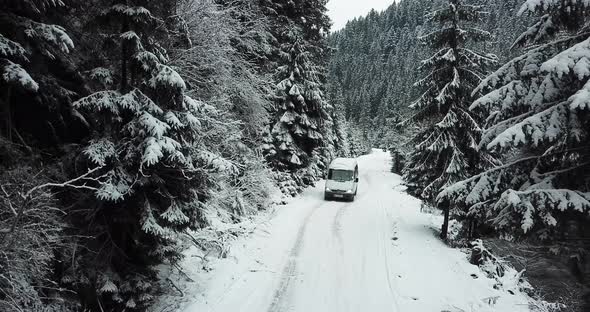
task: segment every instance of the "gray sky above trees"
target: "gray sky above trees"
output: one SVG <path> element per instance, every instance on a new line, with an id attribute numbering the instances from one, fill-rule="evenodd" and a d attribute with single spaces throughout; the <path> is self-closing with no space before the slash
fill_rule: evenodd
<path id="1" fill-rule="evenodd" d="M 336 31 L 339 30 L 345 26 L 348 20 L 351 20 L 357 17 L 366 15 L 372 8 L 380 12 L 396 1 L 392 0 L 330 0 L 327 5 L 329 15 L 333 22 L 332 31 Z"/>

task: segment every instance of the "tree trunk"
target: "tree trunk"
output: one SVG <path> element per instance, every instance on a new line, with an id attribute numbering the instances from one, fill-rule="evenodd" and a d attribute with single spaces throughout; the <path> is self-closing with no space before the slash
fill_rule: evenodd
<path id="1" fill-rule="evenodd" d="M 5 131 L 6 131 L 5 135 L 9 142 L 12 142 L 12 115 L 10 99 L 11 95 L 11 88 L 9 85 L 6 90 L 5 97 L 5 112 L 4 110 L 5 116 Z"/>
<path id="2" fill-rule="evenodd" d="M 128 84 L 127 79 L 128 79 L 127 64 L 127 50 L 126 43 L 123 43 L 121 49 L 121 86 L 120 84 L 121 93 L 126 93 L 126 92 L 128 88 Z M 123 30 L 126 31 L 125 28 L 124 26 Z"/>
<path id="3" fill-rule="evenodd" d="M 445 201 L 446 202 L 441 203 L 440 205 L 442 209 L 444 212 L 444 219 L 443 224 L 441 229 L 440 238 L 444 240 L 446 240 L 448 235 L 449 219 L 449 213 L 450 215 L 449 208 L 449 203 Z"/>
<path id="4" fill-rule="evenodd" d="M 121 76 L 120 89 L 121 93 L 126 93 L 128 90 L 128 62 L 127 58 L 129 53 L 128 50 L 127 43 L 122 41 L 121 48 Z M 130 30 L 129 23 L 127 20 L 123 20 L 121 27 L 121 33 L 124 33 Z M 125 0 L 123 4 L 127 5 L 129 1 Z"/>

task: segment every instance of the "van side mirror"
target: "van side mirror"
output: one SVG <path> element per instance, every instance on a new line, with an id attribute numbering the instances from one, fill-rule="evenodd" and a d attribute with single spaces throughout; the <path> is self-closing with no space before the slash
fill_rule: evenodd
<path id="1" fill-rule="evenodd" d="M 355 178 L 355 183 L 358 183 L 359 182 L 359 178 Z"/>

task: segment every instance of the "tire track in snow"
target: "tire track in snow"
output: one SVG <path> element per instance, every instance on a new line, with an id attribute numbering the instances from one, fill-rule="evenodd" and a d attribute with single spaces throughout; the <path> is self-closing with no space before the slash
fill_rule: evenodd
<path id="1" fill-rule="evenodd" d="M 310 219 L 318 209 L 326 204 L 326 202 L 321 202 L 312 209 L 305 218 L 297 234 L 295 242 L 289 254 L 289 258 L 281 274 L 280 283 L 274 294 L 270 307 L 267 311 L 270 312 L 281 312 L 285 295 L 291 283 L 295 276 L 296 272 L 297 259 L 302 248 L 306 229 Z"/>
<path id="2" fill-rule="evenodd" d="M 332 235 L 336 238 L 339 247 L 339 251 L 341 255 L 344 253 L 343 246 L 342 236 L 341 232 L 342 228 L 341 222 L 344 215 L 348 213 L 350 209 L 355 208 L 361 205 L 364 198 L 369 194 L 368 190 L 370 189 L 371 179 L 369 175 L 366 172 L 363 176 L 363 180 L 367 182 L 363 184 L 366 187 L 360 188 L 361 192 L 359 197 L 358 195 L 354 202 L 349 203 L 343 207 L 338 210 L 334 218 L 332 225 Z"/>
<path id="3" fill-rule="evenodd" d="M 343 254 L 342 243 L 342 238 L 341 231 L 342 227 L 341 224 L 341 220 L 343 216 L 348 210 L 350 206 L 351 205 L 345 205 L 344 207 L 340 208 L 337 212 L 335 216 L 331 227 L 332 229 L 332 233 L 338 243 L 339 249 L 339 251 L 341 255 Z"/>
<path id="4" fill-rule="evenodd" d="M 387 231 L 391 227 L 387 226 L 389 224 L 388 220 L 390 220 L 387 212 L 381 200 L 378 201 L 378 206 L 382 213 L 384 222 L 386 222 L 385 231 L 382 231 L 380 244 L 383 251 L 384 257 L 383 256 L 386 273 L 388 286 L 392 297 L 396 312 L 403 312 L 400 308 L 398 297 L 398 293 L 394 289 L 398 288 L 396 283 L 392 281 L 392 274 L 390 258 L 388 244 L 390 244 L 390 240 L 386 237 Z M 394 288 L 394 283 L 396 284 Z"/>

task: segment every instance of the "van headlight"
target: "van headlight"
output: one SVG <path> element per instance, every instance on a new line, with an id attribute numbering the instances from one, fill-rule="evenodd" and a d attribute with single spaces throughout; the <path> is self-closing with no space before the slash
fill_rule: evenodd
<path id="1" fill-rule="evenodd" d="M 350 193 L 354 192 L 351 190 L 347 190 L 346 193 L 350 194 Z"/>
<path id="2" fill-rule="evenodd" d="M 327 192 L 331 192 L 332 190 L 328 188 L 325 188 L 326 193 Z"/>

